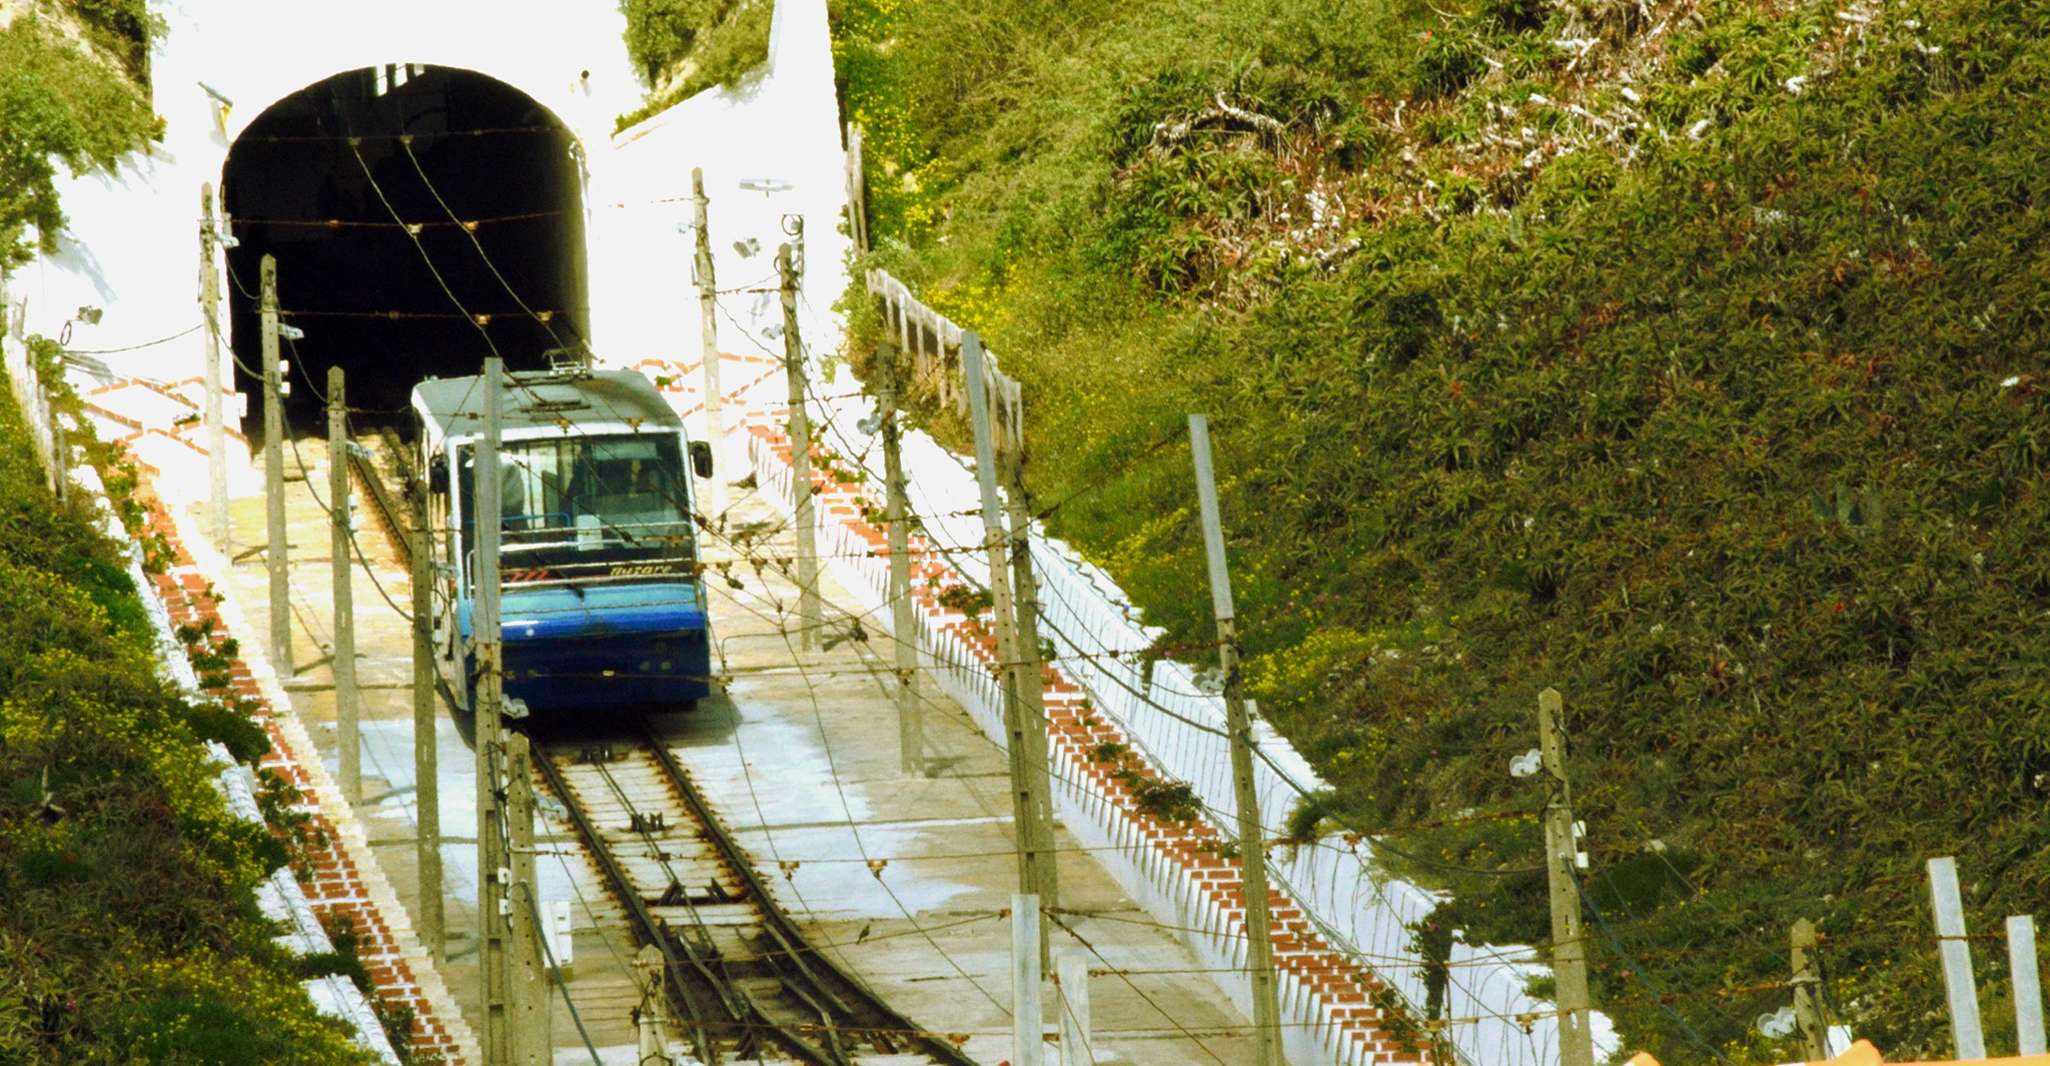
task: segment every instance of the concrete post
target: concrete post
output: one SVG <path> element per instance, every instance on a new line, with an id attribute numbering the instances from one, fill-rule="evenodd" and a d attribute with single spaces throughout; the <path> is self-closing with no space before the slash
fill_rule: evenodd
<path id="1" fill-rule="evenodd" d="M 1552 952 L 1557 1001 L 1560 1011 L 1561 1066 L 1594 1066 L 1586 950 L 1576 874 L 1579 851 L 1575 837 L 1565 750 L 1562 697 L 1556 689 L 1546 688 L 1539 696 L 1539 727 L 1543 766 L 1549 794 L 1545 806 L 1545 829 L 1553 943 Z"/>
<path id="2" fill-rule="evenodd" d="M 1927 859 L 1927 871 L 1946 987 L 1956 1058 L 1963 1060 L 1984 1059 L 1986 1054 L 1954 856 Z"/>
<path id="3" fill-rule="evenodd" d="M 219 273 L 212 184 L 202 184 L 200 299 L 204 321 L 205 371 L 204 431 L 208 451 L 210 488 L 208 509 L 210 530 L 216 549 L 225 557 L 230 555 L 231 528 L 229 510 L 223 405 L 224 385 L 221 366 L 218 306 L 219 302 Z"/>
<path id="4" fill-rule="evenodd" d="M 1218 637 L 1234 784 L 1240 866 L 1245 903 L 1256 1035 L 1255 1062 L 1260 1066 L 1286 1066 L 1281 1046 L 1277 983 L 1274 966 L 1264 842 L 1253 770 L 1250 716 L 1242 691 L 1235 613 L 1216 492 L 1207 416 L 1191 414 L 1189 424 L 1201 522 Z"/>
<path id="5" fill-rule="evenodd" d="M 261 259 L 260 284 L 261 341 L 264 382 L 264 414 L 267 534 L 266 555 L 269 579 L 269 632 L 273 665 L 282 677 L 294 673 L 289 598 L 289 550 L 284 501 L 283 436 L 280 360 L 278 345 L 278 319 L 276 261 L 268 253 Z"/>
<path id="6" fill-rule="evenodd" d="M 1012 933 L 1014 1052 L 1010 1061 L 1016 1066 L 1042 1066 L 1044 1041 L 1041 992 L 1041 950 L 1042 936 L 1038 896 L 1022 892 L 1012 896 Z"/>
<path id="7" fill-rule="evenodd" d="M 637 1061 L 642 1066 L 673 1066 L 675 1060 L 668 1054 L 667 1023 L 666 970 L 661 952 L 654 944 L 643 946 L 635 958 L 634 965 L 641 975 L 642 996 L 636 1011 L 638 1036 Z"/>
<path id="8" fill-rule="evenodd" d="M 2011 976 L 2017 1021 L 2018 1049 L 2021 1055 L 2043 1054 L 2047 1050 L 2044 1013 L 2034 922 L 2032 916 L 2010 916 L 2006 920 Z"/>
<path id="9" fill-rule="evenodd" d="M 1033 778 L 1031 784 L 1038 809 L 1036 821 L 1044 827 L 1044 843 L 1051 857 L 1053 842 L 1048 724 L 1045 705 L 1037 588 L 1029 546 L 1031 515 L 1023 478 L 1024 460 L 1024 436 L 1021 405 L 1007 401 L 1000 408 L 1005 413 L 1001 421 L 1004 446 L 999 454 L 1005 488 L 1010 537 L 1009 552 L 1013 594 L 1015 658 L 1011 661 L 1025 725 L 1026 756 Z M 1058 909 L 1060 902 L 1057 858 L 1051 858 L 1042 868 L 1036 889 L 1045 908 Z"/>
<path id="10" fill-rule="evenodd" d="M 785 364 L 788 383 L 788 433 L 792 442 L 797 550 L 797 581 L 799 586 L 801 649 L 809 651 L 821 647 L 822 608 L 818 588 L 818 564 L 810 456 L 810 427 L 807 413 L 804 360 L 796 305 L 797 277 L 792 261 L 792 245 L 785 243 L 779 247 L 776 263 L 781 280 L 781 294 L 785 331 Z"/>
<path id="11" fill-rule="evenodd" d="M 901 459 L 901 433 L 897 413 L 902 381 L 901 352 L 887 340 L 878 348 L 876 364 L 879 400 L 879 416 L 885 463 L 886 514 L 885 518 L 889 567 L 888 597 L 892 610 L 892 625 L 900 733 L 900 770 L 906 774 L 922 775 L 924 771 L 922 724 L 922 710 L 917 699 L 916 676 L 919 634 L 910 593 L 910 565 L 908 541 L 908 500 Z"/>
<path id="12" fill-rule="evenodd" d="M 362 802 L 359 720 L 360 704 L 356 675 L 353 606 L 353 540 L 351 530 L 351 477 L 347 452 L 349 443 L 343 367 L 329 367 L 327 400 L 333 627 L 332 669 L 335 686 L 340 783 L 345 798 L 353 805 Z"/>
<path id="13" fill-rule="evenodd" d="M 499 555 L 502 510 L 499 474 L 501 359 L 486 357 L 484 378 L 485 436 L 478 445 L 474 465 L 478 545 L 474 581 L 474 641 L 477 677 L 474 705 L 477 783 L 481 1009 L 479 1036 L 484 1066 L 510 1066 L 514 1043 L 509 998 L 510 885 L 512 872 L 505 851 L 507 824 L 502 791 L 507 753 L 504 740 Z"/>
<path id="14" fill-rule="evenodd" d="M 728 465 L 721 379 L 721 357 L 718 346 L 717 301 L 714 260 L 711 253 L 708 226 L 708 202 L 701 168 L 694 168 L 692 174 L 695 232 L 695 272 L 700 304 L 706 438 L 722 470 Z M 719 513 L 725 509 L 725 488 L 716 469 L 711 486 L 711 513 Z"/>
<path id="15" fill-rule="evenodd" d="M 541 939 L 539 898 L 536 893 L 534 824 L 535 804 L 531 745 L 526 735 L 510 731 L 505 735 L 508 754 L 506 817 L 509 825 L 512 915 L 511 1011 L 514 1031 L 514 1062 L 519 1066 L 552 1066 L 551 1015 L 548 976 Z"/>
<path id="16" fill-rule="evenodd" d="M 1081 951 L 1064 951 L 1060 957 L 1056 983 L 1058 995 L 1061 1066 L 1094 1066 L 1090 1026 L 1090 1013 L 1088 989 L 1088 953 Z"/>
<path id="17" fill-rule="evenodd" d="M 419 931 L 436 964 L 447 961 L 438 779 L 438 724 L 433 637 L 435 606 L 427 492 L 424 477 L 408 488 L 411 510 L 410 552 L 412 569 L 414 746 L 417 814 L 416 858 L 419 875 Z"/>
<path id="18" fill-rule="evenodd" d="M 1035 749 L 1020 687 L 1015 611 L 1009 581 L 1008 546 L 997 489 L 997 472 L 984 357 L 979 335 L 970 330 L 963 341 L 963 368 L 967 378 L 976 453 L 976 471 L 979 484 L 994 613 L 1007 736 L 1006 748 L 1013 799 L 1015 833 L 1019 851 L 1019 879 L 1021 890 L 1037 897 L 1053 862 L 1051 825 L 1045 820 L 1051 803 L 1040 795 L 1046 776 L 1031 764 Z M 1045 962 L 1048 943 L 1042 926 L 1035 925 L 1041 932 L 1041 963 Z M 1036 750 L 1043 750 L 1043 735 Z"/>
<path id="19" fill-rule="evenodd" d="M 1811 1060 L 1820 1061 L 1829 1057 L 1826 1026 L 1820 1007 L 1818 988 L 1820 979 L 1819 970 L 1814 954 L 1817 942 L 1815 927 L 1809 919 L 1801 918 L 1794 923 L 1790 937 L 1792 982 L 1796 1020 L 1805 1055 Z"/>

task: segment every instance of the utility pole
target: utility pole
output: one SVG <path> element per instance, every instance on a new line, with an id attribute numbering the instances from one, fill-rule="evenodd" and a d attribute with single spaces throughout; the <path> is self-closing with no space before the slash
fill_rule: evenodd
<path id="1" fill-rule="evenodd" d="M 784 316 L 789 408 L 788 431 L 792 446 L 800 608 L 801 648 L 808 651 L 819 649 L 821 642 L 822 611 L 819 594 L 814 497 L 809 451 L 811 442 L 805 395 L 805 371 L 797 311 L 797 277 L 792 262 L 792 246 L 786 242 L 779 247 L 776 263 L 781 280 L 781 300 Z"/>
<path id="2" fill-rule="evenodd" d="M 1035 747 L 1021 692 L 1014 610 L 1007 564 L 1008 544 L 997 489 L 997 474 L 984 355 L 979 334 L 970 330 L 964 333 L 962 349 L 976 448 L 976 472 L 980 490 L 1000 667 L 998 673 L 1002 689 L 1016 838 L 1018 846 L 1020 890 L 1038 900 L 1040 885 L 1053 883 L 1051 868 L 1055 860 L 1044 764 L 1032 766 L 1032 752 L 1045 750 L 1043 729 Z M 1039 966 L 1044 969 L 1050 946 L 1044 927 L 1035 922 L 1040 946 Z"/>
<path id="3" fill-rule="evenodd" d="M 1818 992 L 1820 980 L 1819 968 L 1814 955 L 1818 941 L 1814 924 L 1805 917 L 1794 922 L 1790 937 L 1792 982 L 1796 1020 L 1805 1055 L 1809 1060 L 1820 1061 L 1829 1056 L 1826 1026 L 1820 1009 Z"/>
<path id="4" fill-rule="evenodd" d="M 725 428 L 722 409 L 721 360 L 718 344 L 716 282 L 708 228 L 708 202 L 701 168 L 694 168 L 692 174 L 695 232 L 695 273 L 700 302 L 706 439 L 722 467 L 728 458 L 725 451 Z M 712 486 L 712 504 L 715 511 L 724 510 L 724 489 L 715 470 Z"/>
<path id="5" fill-rule="evenodd" d="M 218 308 L 219 298 L 219 270 L 216 260 L 217 243 L 213 205 L 213 186 L 209 183 L 202 186 L 200 298 L 204 320 L 205 346 L 205 379 L 204 428 L 209 458 L 210 493 L 209 500 L 210 531 L 216 548 L 224 557 L 230 554 L 230 527 L 223 411 L 223 384 L 220 361 Z"/>
<path id="6" fill-rule="evenodd" d="M 284 501 L 283 437 L 276 264 L 273 255 L 265 254 L 260 261 L 260 307 L 264 388 L 264 413 L 267 531 L 267 562 L 269 581 L 269 630 L 273 665 L 283 676 L 293 673 L 289 596 L 288 539 Z"/>
<path id="7" fill-rule="evenodd" d="M 1544 810 L 1556 994 L 1560 1013 L 1561 1066 L 1594 1066 L 1585 942 L 1576 874 L 1580 861 L 1571 806 L 1570 781 L 1567 771 L 1562 697 L 1555 688 L 1547 688 L 1539 694 L 1539 726 L 1543 767 L 1550 792 Z"/>
<path id="8" fill-rule="evenodd" d="M 1224 689 L 1239 838 L 1238 845 L 1247 926 L 1256 1036 L 1255 1061 L 1259 1066 L 1286 1066 L 1281 1044 L 1277 985 L 1273 954 L 1264 845 L 1252 759 L 1252 735 L 1249 711 L 1242 693 L 1238 635 L 1215 484 L 1207 415 L 1190 414 L 1189 427 Z"/>
<path id="9" fill-rule="evenodd" d="M 478 901 L 482 1019 L 480 1042 L 484 1066 L 508 1066 L 512 1063 L 513 1040 L 509 996 L 510 867 L 501 835 L 507 823 L 503 787 L 506 753 L 503 707 L 499 556 L 502 510 L 499 472 L 501 360 L 495 355 L 484 360 L 484 439 L 476 445 L 475 486 L 478 536 L 473 627 L 477 675 L 474 705 L 479 856 Z"/>
<path id="10" fill-rule="evenodd" d="M 905 774 L 923 774 L 922 710 L 917 701 L 916 680 L 918 638 L 910 593 L 910 565 L 908 539 L 908 500 L 901 459 L 901 436 L 897 408 L 900 401 L 901 353 L 894 344 L 885 340 L 877 349 L 877 365 L 880 429 L 884 452 L 886 500 L 885 522 L 889 560 L 889 600 L 891 604 L 900 727 L 900 769 Z"/>
<path id="11" fill-rule="evenodd" d="M 436 666 L 433 643 L 434 588 L 426 481 L 424 475 L 408 487 L 411 512 L 410 550 L 412 573 L 414 751 L 417 795 L 416 860 L 419 873 L 420 931 L 436 964 L 446 962 L 446 945 L 438 781 L 438 712 L 435 687 Z"/>
<path id="12" fill-rule="evenodd" d="M 1050 850 L 1053 844 L 1048 727 L 1045 706 L 1037 588 L 1029 547 L 1031 516 L 1024 481 L 1024 436 L 1021 404 L 1006 395 L 1000 408 L 1004 447 L 997 453 L 1006 483 L 1005 490 L 1010 527 L 1010 562 L 1013 586 L 1015 658 L 1011 660 L 1025 722 L 1026 755 L 1032 770 L 1035 802 L 1040 805 L 1038 819 L 1046 829 L 1045 843 Z M 1058 861 L 1050 859 L 1042 869 L 1037 890 L 1045 907 L 1059 909 Z"/>
<path id="13" fill-rule="evenodd" d="M 1010 1061 L 1017 1066 L 1042 1066 L 1044 1042 L 1041 990 L 1044 936 L 1041 922 L 1039 897 L 1030 893 L 1019 893 L 1012 896 L 1012 932 L 1014 1052 Z"/>
<path id="14" fill-rule="evenodd" d="M 665 987 L 666 969 L 661 952 L 654 944 L 643 945 L 633 964 L 641 974 L 643 994 L 635 1013 L 638 1036 L 637 1061 L 642 1066 L 674 1066 L 674 1060 L 668 1055 Z"/>
<path id="15" fill-rule="evenodd" d="M 330 366 L 327 381 L 330 496 L 333 627 L 332 667 L 335 691 L 341 787 L 346 799 L 353 805 L 362 801 L 359 723 L 359 700 L 355 667 L 353 601 L 353 541 L 351 531 L 351 479 L 347 454 L 349 443 L 343 367 Z"/>
<path id="16" fill-rule="evenodd" d="M 55 382 L 43 382 L 44 400 L 43 405 L 48 418 L 51 435 L 51 474 L 56 501 L 61 504 L 67 501 L 70 478 L 71 456 L 62 416 L 55 406 L 56 392 Z"/>
<path id="17" fill-rule="evenodd" d="M 539 902 L 536 893 L 534 829 L 535 804 L 531 745 L 527 735 L 511 731 L 507 733 L 508 763 L 506 814 L 509 824 L 510 863 L 513 883 L 510 890 L 512 943 L 511 1004 L 515 1064 L 519 1066 L 551 1066 L 552 1046 L 549 989 L 539 926 Z"/>
<path id="18" fill-rule="evenodd" d="M 1954 856 L 1927 859 L 1927 871 L 1945 981 L 1956 1059 L 1974 1060 L 1987 1058 Z"/>
<path id="19" fill-rule="evenodd" d="M 2033 916 L 2009 916 L 2006 921 L 2013 995 L 2016 1010 L 2018 1049 L 2021 1055 L 2043 1054 L 2046 1050 L 2045 1021 Z"/>

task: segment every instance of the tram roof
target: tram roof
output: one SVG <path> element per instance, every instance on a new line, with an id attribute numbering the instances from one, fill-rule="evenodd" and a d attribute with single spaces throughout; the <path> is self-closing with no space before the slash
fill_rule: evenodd
<path id="1" fill-rule="evenodd" d="M 584 423 L 639 423 L 652 427 L 680 427 L 682 421 L 658 390 L 644 375 L 632 370 L 595 370 L 573 376 L 548 373 L 509 373 L 501 388 L 501 431 Z M 414 406 L 436 426 L 441 437 L 474 435 L 483 431 L 484 395 L 481 375 L 425 380 L 414 388 Z"/>

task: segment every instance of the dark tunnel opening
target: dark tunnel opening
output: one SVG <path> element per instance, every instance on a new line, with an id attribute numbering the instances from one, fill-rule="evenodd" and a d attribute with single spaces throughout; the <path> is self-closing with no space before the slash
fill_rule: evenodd
<path id="1" fill-rule="evenodd" d="M 400 64 L 345 72 L 303 89 L 270 107 L 234 142 L 224 168 L 222 196 L 238 246 L 227 250 L 236 387 L 251 398 L 244 427 L 253 440 L 261 430 L 260 258 L 276 256 L 281 322 L 304 331 L 303 339 L 280 343 L 292 392 L 284 401 L 288 424 L 313 425 L 331 366 L 344 367 L 349 407 L 377 421 L 404 411 L 412 387 L 424 378 L 476 374 L 494 348 L 512 370 L 544 367 L 552 349 L 583 350 L 587 318 L 581 157 L 572 135 L 549 111 L 515 88 L 469 70 Z"/>

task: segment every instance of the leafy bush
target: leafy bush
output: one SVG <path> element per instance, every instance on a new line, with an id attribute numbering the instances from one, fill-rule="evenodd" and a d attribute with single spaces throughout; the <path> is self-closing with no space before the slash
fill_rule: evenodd
<path id="1" fill-rule="evenodd" d="M 1185 454 L 1172 446 L 1187 410 L 1212 414 L 1253 695 L 1336 788 L 1330 816 L 1381 837 L 1390 868 L 1455 893 L 1446 920 L 1477 940 L 1541 942 L 1547 933 L 1536 791 L 1506 767 L 1534 743 L 1534 694 L 1549 684 L 1566 692 L 1578 809 L 1591 828 L 1597 996 L 1631 1041 L 1680 1062 L 1706 1058 L 1696 1035 L 1740 1063 L 1794 1058 L 1748 1025 L 1783 999 L 1785 929 L 1803 915 L 1827 930 L 1832 1003 L 1893 1056 L 1935 1051 L 1943 1041 L 1934 947 L 1916 894 L 1922 857 L 1955 852 L 1975 883 L 1967 904 L 1981 927 L 2050 893 L 2050 646 L 2036 620 L 2050 607 L 2048 386 L 2033 355 L 2050 346 L 2042 267 L 2050 199 L 2050 5 L 2040 0 L 1925 0 L 1854 24 L 1833 4 L 1704 4 L 1697 21 L 1621 4 L 1554 4 L 1541 34 L 1513 4 L 1445 17 L 1420 4 L 1146 0 L 1060 12 L 974 0 L 846 0 L 835 8 L 847 111 L 868 131 L 874 258 L 987 339 L 1027 388 L 1035 493 L 1063 502 L 1050 524 L 1119 579 L 1175 643 L 1202 643 L 1210 627 Z M 1218 98 L 1279 122 L 1279 132 L 1196 121 Z M 856 358 L 879 324 L 850 306 Z"/>
<path id="2" fill-rule="evenodd" d="M 0 387 L 0 556 L 0 900 L 0 1062 L 363 1062 L 339 1028 L 319 1019 L 268 941 L 273 931 L 256 910 L 252 889 L 284 855 L 268 832 L 232 817 L 213 785 L 199 737 L 219 735 L 244 752 L 261 752 L 263 739 L 219 712 L 190 707 L 158 678 L 142 608 L 118 561 L 122 549 L 101 535 L 83 501 L 61 507 L 48 492 L 12 395 Z"/>
<path id="3" fill-rule="evenodd" d="M 147 0 L 65 0 L 65 6 L 84 28 L 89 40 L 120 61 L 127 75 L 139 84 L 147 84 L 149 48 L 153 40 L 164 32 L 164 20 L 148 10 Z"/>
<path id="4" fill-rule="evenodd" d="M 623 7 L 628 16 L 628 49 L 651 92 L 642 108 L 617 118 L 616 129 L 624 129 L 716 85 L 734 86 L 767 61 L 773 14 L 773 0 L 625 0 Z M 664 78 L 680 72 L 680 76 L 667 83 Z"/>
<path id="5" fill-rule="evenodd" d="M 625 41 L 636 70 L 650 88 L 655 87 L 665 73 L 680 63 L 688 54 L 701 29 L 710 24 L 727 4 L 722 0 L 622 0 L 621 9 L 627 21 Z"/>
<path id="6" fill-rule="evenodd" d="M 161 138 L 161 124 L 141 90 L 62 39 L 34 13 L 24 13 L 0 31 L 0 190 L 0 271 L 25 263 L 37 251 L 54 252 L 65 223 L 55 186 L 55 162 L 61 162 L 75 173 L 112 169 L 122 156 Z M 34 243 L 26 238 L 31 226 L 37 232 Z"/>

